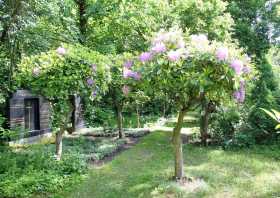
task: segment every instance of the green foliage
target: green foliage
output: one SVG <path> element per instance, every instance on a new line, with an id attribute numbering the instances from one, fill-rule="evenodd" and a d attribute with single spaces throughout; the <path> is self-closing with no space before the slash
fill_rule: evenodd
<path id="1" fill-rule="evenodd" d="M 278 123 L 279 123 L 280 117 L 280 113 L 277 111 L 273 109 L 270 111 L 269 111 L 265 109 L 261 108 L 261 110 L 262 110 L 273 119 Z M 277 131 L 280 127 L 280 124 L 277 124 L 275 128 Z"/>
<path id="2" fill-rule="evenodd" d="M 272 120 L 260 112 L 259 108 L 271 109 L 273 108 L 278 109 L 277 101 L 276 99 L 279 94 L 278 85 L 271 66 L 265 56 L 269 49 L 273 40 L 278 37 L 279 33 L 276 20 L 278 14 L 272 14 L 276 12 L 279 2 L 275 1 L 267 1 L 263 0 L 257 1 L 249 1 L 236 0 L 232 1 L 229 1 L 229 5 L 228 9 L 235 21 L 234 32 L 233 36 L 238 39 L 241 46 L 247 49 L 248 54 L 253 55 L 256 66 L 259 73 L 259 78 L 254 82 L 254 86 L 249 101 L 253 108 L 247 109 L 250 113 L 247 120 L 248 124 L 247 128 L 252 129 L 253 135 L 259 143 L 270 139 L 274 139 L 275 130 L 273 128 Z"/>
<path id="3" fill-rule="evenodd" d="M 60 161 L 56 160 L 53 154 L 55 148 L 55 144 L 41 145 L 34 145 L 17 149 L 13 149 L 5 147 L 0 147 L 0 197 L 14 198 L 29 197 L 52 197 L 59 192 L 71 190 L 76 185 L 81 182 L 87 173 L 88 167 L 87 162 L 90 160 L 101 160 L 105 157 L 110 155 L 120 149 L 118 148 L 127 142 L 123 139 L 109 139 L 97 138 L 93 140 L 83 137 L 78 138 L 64 138 L 63 145 L 65 153 Z"/>
<path id="4" fill-rule="evenodd" d="M 212 115 L 211 122 L 211 131 L 210 129 L 211 136 L 214 142 L 219 142 L 217 143 L 222 144 L 233 139 L 235 133 L 236 127 L 239 124 L 241 117 L 240 113 L 233 107 L 234 108 L 222 109 L 224 108 L 219 108 L 217 112 Z"/>
<path id="5" fill-rule="evenodd" d="M 119 1 L 115 0 L 111 1 L 103 1 L 97 1 L 91 5 L 88 9 L 89 25 L 90 23 L 88 41 L 87 45 L 95 49 L 97 49 L 103 52 L 115 53 L 132 52 L 144 49 L 146 40 L 146 36 L 150 36 L 151 32 L 157 31 L 160 27 L 164 27 L 170 21 L 169 16 L 170 8 L 166 0 L 157 1 L 159 0 L 134 1 Z"/>
<path id="6" fill-rule="evenodd" d="M 256 144 L 256 135 L 254 129 L 248 127 L 247 121 L 250 114 L 249 109 L 247 105 L 239 106 L 232 104 L 227 107 L 222 107 L 218 108 L 217 112 L 212 114 L 210 127 L 211 137 L 214 144 L 222 145 L 224 148 L 239 147 L 250 147 Z"/>
<path id="7" fill-rule="evenodd" d="M 71 184 L 78 183 L 81 179 L 81 175 L 85 173 L 87 167 L 84 159 L 74 152 L 65 154 L 61 161 L 56 161 L 49 147 L 37 146 L 33 146 L 26 149 L 15 151 L 14 150 L 1 148 L 1 153 L 0 157 L 1 161 L 0 172 L 0 197 L 30 197 L 35 194 L 48 194 L 57 192 L 62 189 L 66 189 Z"/>
<path id="8" fill-rule="evenodd" d="M 105 131 L 109 130 L 110 133 L 113 129 L 117 128 L 117 122 L 116 118 L 115 113 L 111 106 L 107 105 L 100 106 L 96 105 L 95 106 L 95 107 L 89 111 L 85 115 L 88 127 L 103 127 Z M 137 128 L 137 117 L 135 113 L 133 113 L 134 109 L 132 109 L 129 107 L 125 107 L 123 111 L 123 128 Z M 141 128 L 142 127 L 148 123 L 152 123 L 156 121 L 158 119 L 158 115 L 154 115 L 154 110 L 152 107 L 151 111 L 147 112 L 143 112 L 140 117 Z"/>
<path id="9" fill-rule="evenodd" d="M 70 96 L 77 95 L 88 100 L 92 100 L 100 98 L 101 95 L 104 94 L 107 88 L 107 82 L 110 81 L 110 76 L 107 65 L 111 62 L 104 56 L 96 52 L 93 52 L 86 48 L 79 46 L 66 46 L 66 50 L 65 54 L 59 54 L 58 50 L 56 51 L 51 51 L 34 56 L 24 58 L 22 62 L 19 66 L 19 71 L 15 77 L 18 83 L 18 87 L 31 89 L 31 91 L 47 98 L 51 102 L 53 111 L 53 126 L 58 127 L 67 123 L 67 118 L 71 109 Z M 94 81 L 90 84 L 88 83 L 88 79 Z"/>
<path id="10" fill-rule="evenodd" d="M 229 38 L 231 28 L 234 23 L 232 18 L 230 14 L 226 12 L 227 3 L 223 1 L 219 0 L 208 1 L 196 0 L 187 0 L 189 1 L 181 0 L 172 1 L 174 5 L 173 12 L 179 19 L 180 23 L 180 27 L 183 29 L 187 28 L 191 35 L 192 34 L 204 33 L 208 35 L 209 38 L 217 40 L 222 41 Z"/>
<path id="11" fill-rule="evenodd" d="M 91 157 L 92 160 L 100 160 L 104 158 L 105 157 L 109 156 L 118 150 L 120 146 L 124 145 L 126 142 L 126 140 L 122 139 L 118 139 L 117 141 L 113 142 L 107 141 L 109 142 L 102 142 L 102 145 L 101 145 L 97 148 L 95 152 Z"/>
<path id="12" fill-rule="evenodd" d="M 235 25 L 233 30 L 234 32 L 234 37 L 239 40 L 241 46 L 248 49 L 248 53 L 252 55 L 256 55 L 258 58 L 269 49 L 269 40 L 268 35 L 269 27 L 268 29 L 269 21 L 265 18 L 266 11 L 265 6 L 267 2 L 266 0 L 252 1 L 234 0 L 229 2 L 228 10 L 235 21 Z M 258 19 L 262 18 L 262 20 Z"/>
<path id="13" fill-rule="evenodd" d="M 5 103 L 6 96 L 7 97 L 10 90 L 10 75 L 6 75 L 10 73 L 10 69 L 8 60 L 7 56 L 7 52 L 5 52 L 5 48 L 0 46 L 0 78 L 1 82 L 0 87 L 0 107 L 3 108 L 3 104 Z"/>
<path id="14" fill-rule="evenodd" d="M 271 109 L 275 108 L 276 110 L 278 107 L 275 96 L 275 93 L 279 92 L 278 87 L 271 69 L 271 66 L 266 60 L 259 62 L 258 67 L 260 71 L 260 77 L 256 83 L 253 92 L 252 90 L 251 101 L 252 107 L 248 118 L 248 122 L 253 129 L 256 138 L 258 142 L 262 142 L 274 138 L 275 130 L 273 121 L 262 112 L 259 108 Z"/>

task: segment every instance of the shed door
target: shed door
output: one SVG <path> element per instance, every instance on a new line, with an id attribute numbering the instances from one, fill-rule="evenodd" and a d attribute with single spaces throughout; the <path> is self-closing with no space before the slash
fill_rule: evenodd
<path id="1" fill-rule="evenodd" d="M 40 130 L 40 121 L 39 116 L 40 118 L 39 109 L 39 99 L 37 98 L 34 98 L 30 99 L 25 99 L 24 102 L 24 111 L 25 119 L 24 117 L 25 123 L 25 129 L 29 131 Z"/>

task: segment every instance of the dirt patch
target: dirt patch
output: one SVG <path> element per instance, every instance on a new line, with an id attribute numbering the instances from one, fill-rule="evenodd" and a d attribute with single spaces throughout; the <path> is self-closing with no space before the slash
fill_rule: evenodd
<path id="1" fill-rule="evenodd" d="M 186 177 L 180 180 L 176 180 L 176 184 L 178 189 L 180 189 L 182 191 L 189 192 L 187 193 L 192 193 L 197 191 L 206 190 L 208 187 L 206 183 L 203 179 L 199 178 L 188 178 Z"/>

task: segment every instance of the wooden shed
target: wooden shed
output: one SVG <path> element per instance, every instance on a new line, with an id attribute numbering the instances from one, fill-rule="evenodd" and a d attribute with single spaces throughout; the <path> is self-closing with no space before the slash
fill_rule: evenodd
<path id="1" fill-rule="evenodd" d="M 22 142 L 32 142 L 38 140 L 38 137 L 43 137 L 51 133 L 51 118 L 50 103 L 44 97 L 32 94 L 29 90 L 17 90 L 12 96 L 9 101 L 9 122 L 10 128 L 19 132 L 11 139 L 22 140 L 24 139 L 28 141 L 19 141 Z M 82 105 L 80 97 L 74 96 L 71 98 L 74 108 L 71 119 L 72 124 L 72 128 L 67 131 L 72 132 L 84 127 L 84 122 L 82 110 Z"/>
<path id="2" fill-rule="evenodd" d="M 26 90 L 17 90 L 12 96 L 9 101 L 9 118 L 10 128 L 15 130 L 19 132 L 17 139 L 27 138 L 36 136 L 40 136 L 47 133 L 51 133 L 50 112 L 50 105 L 48 101 L 42 97 L 34 95 L 30 91 Z"/>

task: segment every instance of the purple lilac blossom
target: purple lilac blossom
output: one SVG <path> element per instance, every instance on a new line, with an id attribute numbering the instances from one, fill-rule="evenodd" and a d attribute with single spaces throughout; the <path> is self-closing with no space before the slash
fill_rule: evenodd
<path id="1" fill-rule="evenodd" d="M 90 86 L 92 86 L 94 84 L 94 80 L 92 78 L 88 78 L 87 80 L 87 84 Z"/>
<path id="2" fill-rule="evenodd" d="M 125 68 L 124 68 L 123 72 L 123 76 L 125 79 L 131 77 L 133 77 L 134 76 L 134 72 L 132 70 Z"/>
<path id="3" fill-rule="evenodd" d="M 95 64 L 91 64 L 91 67 L 94 72 L 98 71 L 97 70 L 97 65 Z"/>
<path id="4" fill-rule="evenodd" d="M 97 91 L 95 89 L 92 93 L 93 98 L 95 98 L 97 95 Z"/>
<path id="5" fill-rule="evenodd" d="M 233 94 L 233 98 L 234 97 L 236 101 L 239 101 L 240 97 L 240 93 L 238 89 L 237 92 L 236 90 Z"/>
<path id="6" fill-rule="evenodd" d="M 238 90 L 236 91 L 235 91 L 233 95 L 237 102 L 242 103 L 245 101 L 245 94 L 246 96 L 245 89 L 245 81 L 243 80 L 240 81 L 240 86 Z"/>
<path id="7" fill-rule="evenodd" d="M 232 67 L 237 75 L 240 75 L 242 73 L 243 67 L 243 62 L 240 60 L 236 60 L 238 59 L 232 61 L 230 66 Z"/>
<path id="8" fill-rule="evenodd" d="M 156 53 L 162 53 L 166 51 L 166 47 L 164 43 L 160 42 L 161 43 L 157 43 L 152 47 L 152 51 Z"/>
<path id="9" fill-rule="evenodd" d="M 175 62 L 179 60 L 180 60 L 181 54 L 178 50 L 176 51 L 172 51 L 168 52 L 167 56 L 170 61 Z"/>
<path id="10" fill-rule="evenodd" d="M 140 53 L 139 60 L 143 63 L 147 62 L 151 60 L 153 56 L 152 53 L 148 52 L 143 52 L 141 55 Z"/>
<path id="11" fill-rule="evenodd" d="M 251 71 L 250 67 L 246 66 L 244 66 L 242 71 L 243 71 L 244 74 L 249 74 Z"/>
<path id="12" fill-rule="evenodd" d="M 56 51 L 59 55 L 65 55 L 66 53 L 66 49 L 62 47 L 58 47 Z"/>
<path id="13" fill-rule="evenodd" d="M 133 77 L 134 79 L 138 81 L 139 80 L 141 79 L 141 74 L 138 72 L 134 72 Z"/>
<path id="14" fill-rule="evenodd" d="M 133 65 L 133 61 L 131 60 L 127 60 L 129 61 L 124 62 L 123 66 L 126 68 L 128 68 L 128 69 L 132 67 Z"/>
<path id="15" fill-rule="evenodd" d="M 227 60 L 229 55 L 228 48 L 222 47 L 218 49 L 217 48 L 216 56 L 219 61 L 223 61 Z"/>
<path id="16" fill-rule="evenodd" d="M 130 87 L 126 85 L 125 84 L 122 88 L 122 90 L 123 94 L 127 96 L 128 95 L 130 91 Z"/>

